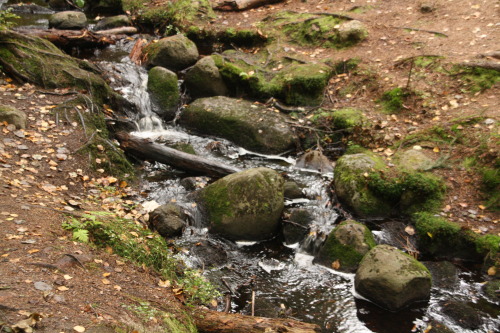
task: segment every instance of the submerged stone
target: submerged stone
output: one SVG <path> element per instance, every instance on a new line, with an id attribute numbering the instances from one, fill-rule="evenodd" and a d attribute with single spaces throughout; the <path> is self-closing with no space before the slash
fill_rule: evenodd
<path id="1" fill-rule="evenodd" d="M 284 180 L 276 171 L 266 168 L 254 168 L 226 176 L 201 190 L 198 195 L 198 199 L 206 214 L 210 232 L 217 234 L 232 240 L 262 240 L 274 236 L 278 230 L 280 218 L 284 205 L 283 186 Z"/>
<path id="2" fill-rule="evenodd" d="M 428 300 L 430 296 L 431 284 L 431 277 L 430 273 L 426 267 L 415 259 L 394 247 L 387 245 L 378 245 L 368 252 L 361 261 L 355 276 L 355 288 L 358 293 L 382 307 L 394 311 L 399 310 L 415 302 Z"/>

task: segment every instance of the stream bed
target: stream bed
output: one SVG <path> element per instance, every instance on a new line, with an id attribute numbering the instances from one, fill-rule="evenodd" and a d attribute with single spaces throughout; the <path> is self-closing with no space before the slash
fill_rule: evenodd
<path id="1" fill-rule="evenodd" d="M 176 244 L 183 249 L 178 255 L 188 265 L 203 270 L 203 274 L 225 295 L 230 295 L 230 311 L 250 314 L 253 310 L 257 316 L 278 317 L 289 317 L 320 325 L 324 332 L 341 333 L 365 333 L 424 332 L 435 321 L 441 322 L 456 332 L 496 332 L 500 324 L 499 305 L 485 299 L 481 290 L 483 278 L 479 272 L 464 266 L 446 263 L 454 272 L 452 279 L 435 277 L 429 303 L 419 304 L 395 313 L 384 310 L 365 300 L 356 293 L 353 286 L 354 274 L 343 273 L 313 263 L 314 255 L 325 237 L 339 221 L 339 213 L 333 208 L 329 190 L 333 173 L 324 174 L 296 168 L 294 155 L 272 156 L 252 153 L 222 139 L 201 137 L 188 133 L 174 123 L 164 124 L 152 113 L 146 88 L 147 73 L 144 69 L 133 64 L 127 56 L 133 42 L 124 42 L 95 53 L 92 59 L 104 70 L 113 73 L 112 86 L 138 107 L 139 111 L 135 120 L 141 130 L 136 135 L 160 142 L 190 144 L 198 155 L 225 163 L 243 169 L 258 167 L 267 167 L 276 170 L 301 186 L 305 198 L 298 200 L 287 200 L 285 208 L 301 208 L 309 211 L 314 218 L 309 234 L 301 244 L 286 244 L 281 237 L 262 242 L 233 242 L 210 235 L 201 223 L 196 205 L 189 199 L 190 192 L 182 184 L 182 180 L 190 175 L 160 164 L 146 164 L 141 179 L 141 192 L 148 194 L 142 201 L 153 201 L 162 204 L 174 201 L 184 207 L 191 214 L 191 223 L 180 238 L 175 240 Z M 440 302 L 450 299 L 464 301 L 478 310 L 483 323 L 479 329 L 468 330 L 457 325 L 441 312 Z M 405 221 L 390 221 L 383 223 L 368 223 L 379 243 L 387 243 L 402 248 L 402 244 L 398 242 L 397 228 L 385 227 L 394 224 L 404 227 Z M 22 25 L 44 27 L 47 21 L 47 13 L 23 15 Z M 206 183 L 206 177 L 198 177 L 193 180 L 199 187 Z M 224 310 L 228 297 L 219 299 L 219 310 Z M 0 0 L 0 6 L 7 1 Z M 43 1 L 35 2 L 43 6 Z"/>

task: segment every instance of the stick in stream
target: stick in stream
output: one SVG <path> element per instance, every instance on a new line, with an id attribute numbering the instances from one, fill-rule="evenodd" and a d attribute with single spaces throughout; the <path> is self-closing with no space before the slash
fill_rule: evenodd
<path id="1" fill-rule="evenodd" d="M 141 159 L 153 160 L 161 163 L 170 165 L 176 168 L 190 172 L 199 173 L 218 178 L 241 171 L 241 170 L 235 167 L 194 155 L 182 152 L 175 149 L 151 142 L 149 140 L 136 137 L 125 132 L 118 132 L 116 137 L 120 143 L 122 149 Z"/>

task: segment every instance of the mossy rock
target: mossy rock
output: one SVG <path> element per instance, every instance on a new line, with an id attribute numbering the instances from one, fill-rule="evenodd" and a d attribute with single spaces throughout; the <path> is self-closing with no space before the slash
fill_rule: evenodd
<path id="1" fill-rule="evenodd" d="M 430 296 L 431 284 L 431 275 L 428 269 L 421 263 L 414 258 L 408 255 L 394 247 L 387 245 L 378 245 L 369 251 L 363 258 L 356 273 L 355 280 L 355 285 L 356 291 L 376 304 L 392 311 L 397 311 L 415 302 L 428 300 Z"/>
<path id="2" fill-rule="evenodd" d="M 213 57 L 204 57 L 197 62 L 187 73 L 184 81 L 190 95 L 195 98 L 200 97 L 220 96 L 224 96 L 228 94 L 228 89 L 222 78 L 218 68 L 215 64 Z"/>
<path id="3" fill-rule="evenodd" d="M 429 213 L 421 212 L 413 215 L 412 217 L 415 223 L 415 228 L 418 238 L 419 250 L 424 254 L 445 258 L 458 258 L 475 261 L 482 261 L 486 259 L 493 262 L 497 261 L 500 244 L 500 237 L 495 235 L 487 235 L 481 236 L 469 230 L 463 229 L 457 224 L 453 223 L 442 217 Z"/>
<path id="4" fill-rule="evenodd" d="M 399 168 L 403 170 L 410 171 L 423 171 L 427 170 L 431 168 L 435 165 L 435 161 L 429 157 L 421 151 L 413 149 L 410 149 L 397 154 L 394 158 Z"/>
<path id="5" fill-rule="evenodd" d="M 14 107 L 5 105 L 0 105 L 0 122 L 6 122 L 9 124 L 13 124 L 18 129 L 22 129 L 26 128 L 26 121 L 27 117 L 25 113 L 24 112 L 19 110 Z"/>
<path id="6" fill-rule="evenodd" d="M 261 23 L 261 28 L 268 32 L 268 34 L 276 38 L 284 36 L 291 42 L 303 46 L 318 46 L 338 49 L 352 46 L 365 39 L 368 35 L 367 30 L 360 21 L 350 21 L 339 16 L 329 15 L 318 15 L 307 13 L 300 13 L 289 11 L 284 11 L 276 14 Z"/>
<path id="7" fill-rule="evenodd" d="M 268 110 L 263 106 L 252 104 L 251 102 L 238 100 L 226 97 L 219 96 L 198 99 L 186 107 L 181 115 L 180 124 L 201 134 L 220 136 L 229 140 L 249 150 L 266 153 L 278 153 L 283 152 L 293 147 L 295 138 L 291 130 L 286 123 L 284 116 L 280 115 Z"/>
<path id="8" fill-rule="evenodd" d="M 202 189 L 198 195 L 198 200 L 205 211 L 209 224 L 209 231 L 233 240 L 262 240 L 274 236 L 278 230 L 280 217 L 284 206 L 283 186 L 284 180 L 276 171 L 266 168 L 257 168 L 247 170 L 227 176 Z"/>
<path id="9" fill-rule="evenodd" d="M 196 43 L 200 50 L 202 50 L 207 54 L 215 52 L 221 48 L 227 48 L 231 46 L 248 47 L 252 47 L 261 46 L 267 43 L 269 39 L 256 28 L 252 28 L 248 29 L 228 27 L 214 26 L 207 26 L 193 25 L 182 29 L 182 30 L 188 38 L 192 40 Z"/>
<path id="10" fill-rule="evenodd" d="M 175 116 L 180 99 L 180 92 L 178 84 L 178 78 L 175 73 L 163 67 L 157 66 L 151 69 L 148 74 L 148 80 L 147 87 L 151 97 L 153 111 L 166 120 L 172 120 Z"/>
<path id="11" fill-rule="evenodd" d="M 64 29 L 72 29 L 77 30 L 84 29 L 87 25 L 87 19 L 84 13 L 77 11 L 65 11 L 59 12 L 54 14 L 50 16 L 49 21 L 49 28 Z"/>
<path id="12" fill-rule="evenodd" d="M 108 103 L 115 94 L 102 78 L 98 74 L 98 70 L 88 62 L 71 57 L 64 53 L 51 43 L 43 39 L 37 37 L 24 35 L 13 31 L 5 30 L 0 32 L 0 58 L 14 69 L 16 73 L 8 73 L 24 81 L 30 82 L 45 88 L 73 88 L 77 90 L 88 92 L 98 104 Z"/>
<path id="13" fill-rule="evenodd" d="M 483 285 L 482 289 L 488 298 L 497 303 L 500 302 L 500 280 L 496 278 L 496 280 L 489 281 L 485 284 Z"/>
<path id="14" fill-rule="evenodd" d="M 334 171 L 334 189 L 338 199 L 356 214 L 362 217 L 386 217 L 392 214 L 394 203 L 383 199 L 373 193 L 368 187 L 367 175 L 374 172 L 381 170 L 385 167 L 384 162 L 379 158 L 370 154 L 358 153 L 360 154 L 344 155 L 338 160 Z"/>
<path id="15" fill-rule="evenodd" d="M 343 222 L 331 231 L 327 239 L 321 248 L 316 261 L 330 268 L 334 262 L 339 263 L 338 270 L 346 272 L 353 272 L 357 269 L 360 262 L 365 254 L 376 245 L 373 235 L 369 229 L 364 225 L 358 222 L 351 220 Z"/>
<path id="16" fill-rule="evenodd" d="M 343 129 L 347 130 L 351 129 L 355 127 L 361 127 L 368 123 L 367 119 L 364 115 L 362 110 L 353 108 L 344 108 L 342 109 L 327 111 L 320 112 L 313 117 L 313 121 L 317 124 L 325 126 L 331 125 L 335 129 Z"/>
<path id="17" fill-rule="evenodd" d="M 144 51 L 147 55 L 148 58 L 147 63 L 148 66 L 159 66 L 164 67 L 173 71 L 176 71 L 184 69 L 196 63 L 199 55 L 197 47 L 193 42 L 183 35 L 181 34 L 163 38 L 156 42 L 152 43 L 145 47 Z"/>

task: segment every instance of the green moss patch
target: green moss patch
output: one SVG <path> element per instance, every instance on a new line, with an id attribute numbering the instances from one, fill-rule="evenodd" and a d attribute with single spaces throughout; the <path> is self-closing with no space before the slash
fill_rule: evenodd
<path id="1" fill-rule="evenodd" d="M 489 69 L 477 67 L 458 66 L 454 66 L 451 72 L 453 76 L 454 75 L 458 75 L 461 79 L 465 87 L 469 92 L 474 93 L 481 92 L 492 87 L 500 81 L 500 71 L 493 69 Z"/>
<path id="2" fill-rule="evenodd" d="M 409 92 L 402 88 L 398 87 L 388 91 L 386 91 L 378 101 L 382 106 L 384 112 L 391 113 L 396 113 L 400 112 L 403 108 L 404 103 L 407 97 L 410 95 Z"/>

